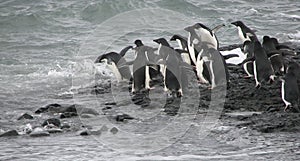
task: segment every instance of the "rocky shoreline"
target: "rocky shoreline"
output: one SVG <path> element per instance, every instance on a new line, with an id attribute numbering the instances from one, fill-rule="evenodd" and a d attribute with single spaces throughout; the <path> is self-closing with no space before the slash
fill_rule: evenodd
<path id="1" fill-rule="evenodd" d="M 295 113 L 291 111 L 284 112 L 284 104 L 281 99 L 281 93 L 280 89 L 281 83 L 278 79 L 273 84 L 268 84 L 259 89 L 255 89 L 255 83 L 253 78 L 248 79 L 244 78 L 245 74 L 240 66 L 231 65 L 228 67 L 230 74 L 230 82 L 227 88 L 227 94 L 224 108 L 220 117 L 219 120 L 222 124 L 222 127 L 235 127 L 230 131 L 233 132 L 239 129 L 243 129 L 251 133 L 255 131 L 263 133 L 271 133 L 284 132 L 295 133 L 300 132 L 300 113 Z M 59 104 L 55 103 L 39 108 L 34 111 L 29 111 L 15 118 L 19 127 L 15 129 L 10 129 L 7 127 L 0 131 L 0 137 L 28 136 L 35 137 L 49 136 L 54 134 L 59 135 L 62 133 L 73 133 L 76 135 L 101 135 L 102 132 L 110 132 L 112 135 L 118 133 L 118 128 L 114 127 L 107 127 L 104 125 L 99 129 L 95 129 L 82 123 L 80 119 L 91 119 L 103 115 L 109 116 L 111 120 L 121 124 L 130 122 L 131 120 L 135 120 L 135 118 L 124 113 L 111 113 L 115 110 L 111 110 L 117 105 L 115 102 L 107 102 L 103 104 L 101 113 L 90 108 L 74 104 Z M 209 105 L 211 93 L 208 89 L 199 88 L 202 95 L 200 99 L 199 109 L 204 109 Z M 104 95 L 109 94 L 111 86 L 106 84 L 94 86 L 90 92 L 96 95 Z M 212 130 L 213 135 L 217 137 L 219 132 Z M 174 115 L 172 108 L 171 110 L 170 115 Z M 230 130 L 224 130 L 229 135 Z"/>

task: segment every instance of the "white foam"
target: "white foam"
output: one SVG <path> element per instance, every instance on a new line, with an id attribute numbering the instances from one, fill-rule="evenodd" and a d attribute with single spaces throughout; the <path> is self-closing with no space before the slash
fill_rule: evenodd
<path id="1" fill-rule="evenodd" d="M 221 54 L 225 56 L 225 55 L 232 54 L 236 54 L 240 57 L 234 57 L 226 60 L 226 63 L 234 64 L 238 65 L 237 64 L 244 62 L 242 61 L 246 59 L 246 55 L 242 52 L 240 48 L 235 48 L 235 49 L 227 51 L 221 51 Z"/>

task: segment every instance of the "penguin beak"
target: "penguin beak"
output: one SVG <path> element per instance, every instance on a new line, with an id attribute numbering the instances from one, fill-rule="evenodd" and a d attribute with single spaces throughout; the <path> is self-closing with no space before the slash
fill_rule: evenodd
<path id="1" fill-rule="evenodd" d="M 188 32 L 192 31 L 192 26 L 189 26 L 185 28 L 183 29 Z"/>

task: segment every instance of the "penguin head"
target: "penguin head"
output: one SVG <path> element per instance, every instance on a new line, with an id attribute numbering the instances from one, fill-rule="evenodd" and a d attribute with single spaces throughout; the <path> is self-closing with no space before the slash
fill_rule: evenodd
<path id="1" fill-rule="evenodd" d="M 173 35 L 170 39 L 170 41 L 174 41 L 183 39 L 183 37 L 179 35 L 175 35 L 177 34 Z"/>
<path id="2" fill-rule="evenodd" d="M 138 39 L 134 41 L 134 43 L 136 46 L 137 47 L 144 46 L 143 42 L 139 39 Z"/>
<path id="3" fill-rule="evenodd" d="M 164 46 L 170 47 L 170 46 L 166 39 L 164 38 L 160 38 L 153 40 L 153 41 L 159 44 L 162 44 Z"/>
<path id="4" fill-rule="evenodd" d="M 244 26 L 244 23 L 241 21 L 237 21 L 230 23 L 238 27 Z"/>
<path id="5" fill-rule="evenodd" d="M 192 32 L 194 29 L 194 27 L 192 26 L 187 26 L 189 27 L 185 27 L 184 30 L 188 32 Z"/>
<path id="6" fill-rule="evenodd" d="M 270 40 L 272 39 L 268 36 L 266 35 L 264 36 L 263 37 L 263 42 L 265 42 Z"/>
<path id="7" fill-rule="evenodd" d="M 193 26 L 197 29 L 202 28 L 207 30 L 210 31 L 212 30 L 203 24 L 201 23 L 197 23 Z"/>

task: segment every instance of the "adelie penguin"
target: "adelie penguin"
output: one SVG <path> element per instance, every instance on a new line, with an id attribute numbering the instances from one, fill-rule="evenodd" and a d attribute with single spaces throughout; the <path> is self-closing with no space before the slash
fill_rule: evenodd
<path id="1" fill-rule="evenodd" d="M 211 80 L 210 79 L 211 89 L 213 89 L 219 86 L 223 86 L 227 84 L 229 81 L 229 76 L 228 69 L 223 57 L 219 54 L 219 51 L 213 48 L 207 48 L 209 49 L 204 49 L 204 52 L 202 53 L 203 59 L 205 62 L 209 67 L 209 71 Z"/>
<path id="2" fill-rule="evenodd" d="M 177 41 L 177 42 L 179 46 L 179 50 L 177 50 L 180 54 L 184 62 L 185 62 L 191 65 L 195 66 L 195 64 L 192 64 L 192 61 L 189 53 L 188 50 L 187 38 L 180 35 L 173 35 L 170 40 L 171 41 Z"/>
<path id="3" fill-rule="evenodd" d="M 264 36 L 262 45 L 271 63 L 275 74 L 278 75 L 282 75 L 285 71 L 285 69 L 283 57 L 280 51 L 276 49 L 276 45 L 272 39 L 268 36 Z"/>
<path id="4" fill-rule="evenodd" d="M 188 42 L 188 49 L 190 56 L 191 60 L 192 60 L 191 64 L 194 65 L 196 72 L 197 78 L 200 84 L 201 83 L 206 83 L 204 84 L 210 83 L 210 77 L 209 73 L 208 68 L 205 64 L 203 59 L 202 58 L 201 54 L 198 54 L 203 52 L 203 48 L 208 48 L 208 43 L 205 43 L 202 40 L 201 36 L 198 35 L 204 30 L 201 29 L 201 32 L 199 33 L 197 33 L 199 28 L 203 28 L 201 26 L 201 25 L 197 23 L 196 25 L 185 27 L 187 28 L 183 29 L 189 33 Z M 209 46 L 214 46 L 213 43 L 209 43 L 211 45 Z"/>
<path id="5" fill-rule="evenodd" d="M 178 52 L 174 50 L 164 38 L 159 38 L 159 39 L 152 40 L 160 45 L 159 46 L 158 52 L 161 59 L 157 61 L 159 62 L 158 63 L 162 64 L 164 80 L 164 88 L 166 92 L 169 91 L 172 95 L 174 97 L 181 97 L 186 89 L 188 84 L 186 71 L 185 68 L 190 68 L 189 64 L 184 64 Z"/>
<path id="6" fill-rule="evenodd" d="M 157 50 L 158 49 L 147 46 L 145 46 L 141 40 L 138 39 L 134 41 L 134 44 L 137 46 L 133 48 L 136 52 L 135 53 L 136 59 L 138 55 L 139 54 L 144 53 L 142 55 L 144 54 L 148 64 L 149 65 L 145 66 L 145 71 L 146 69 L 148 74 L 150 75 L 146 74 L 147 78 L 147 89 L 150 89 L 150 86 L 161 83 L 162 81 L 162 76 L 160 72 L 160 66 L 154 64 L 156 61 L 158 55 L 153 52 Z M 133 60 L 133 63 L 138 64 L 138 62 L 137 61 L 141 59 L 141 58 Z M 148 80 L 148 78 L 149 79 L 149 83 Z M 149 76 L 149 78 L 147 77 Z"/>
<path id="7" fill-rule="evenodd" d="M 246 59 L 241 63 L 245 72 L 246 72 L 247 76 L 244 78 L 249 78 L 254 76 L 254 74 L 253 63 L 255 59 L 254 56 L 254 43 L 248 40 L 246 40 L 243 45 L 242 51 L 243 51 L 246 56 Z"/>
<path id="8" fill-rule="evenodd" d="M 123 57 L 128 50 L 133 48 L 131 47 L 133 46 L 128 46 L 126 47 L 119 52 L 121 53 L 114 52 L 110 52 L 102 55 L 98 57 L 95 61 L 95 63 L 106 63 L 107 65 L 112 71 L 116 77 L 118 81 L 127 81 L 131 80 L 131 72 L 128 65 L 126 61 Z"/>
<path id="9" fill-rule="evenodd" d="M 132 92 L 138 92 L 142 90 L 150 90 L 151 72 L 152 70 L 155 74 L 157 73 L 156 69 L 152 69 L 156 66 L 154 66 L 156 59 L 157 55 L 153 52 L 157 49 L 147 46 L 143 45 L 141 41 L 139 40 L 135 40 L 136 47 L 134 48 L 135 52 L 135 58 L 133 62 L 133 77 Z M 155 77 L 153 73 L 152 78 Z"/>
<path id="10" fill-rule="evenodd" d="M 300 100 L 300 93 L 299 88 L 300 88 L 298 83 L 300 83 L 296 81 L 298 80 L 299 82 L 299 78 L 297 78 L 297 71 L 299 74 L 300 67 L 295 66 L 294 62 L 288 66 L 287 72 L 284 77 L 285 78 L 281 79 L 282 83 L 281 91 L 282 99 L 285 104 L 285 106 L 284 111 L 285 111 L 290 107 L 291 107 L 298 112 L 300 112 L 299 108 Z"/>
<path id="11" fill-rule="evenodd" d="M 254 73 L 256 85 L 256 88 L 260 88 L 262 82 L 273 82 L 275 78 L 274 72 L 271 64 L 269 60 L 265 51 L 259 41 L 255 41 L 254 44 L 254 54 L 255 60 L 253 64 L 254 69 Z"/>
<path id="12" fill-rule="evenodd" d="M 241 21 L 237 21 L 230 23 L 234 25 L 237 27 L 238 31 L 239 38 L 241 39 L 243 43 L 248 40 L 251 41 L 256 41 L 257 39 L 257 38 L 253 30 L 252 30 L 248 27 Z"/>

